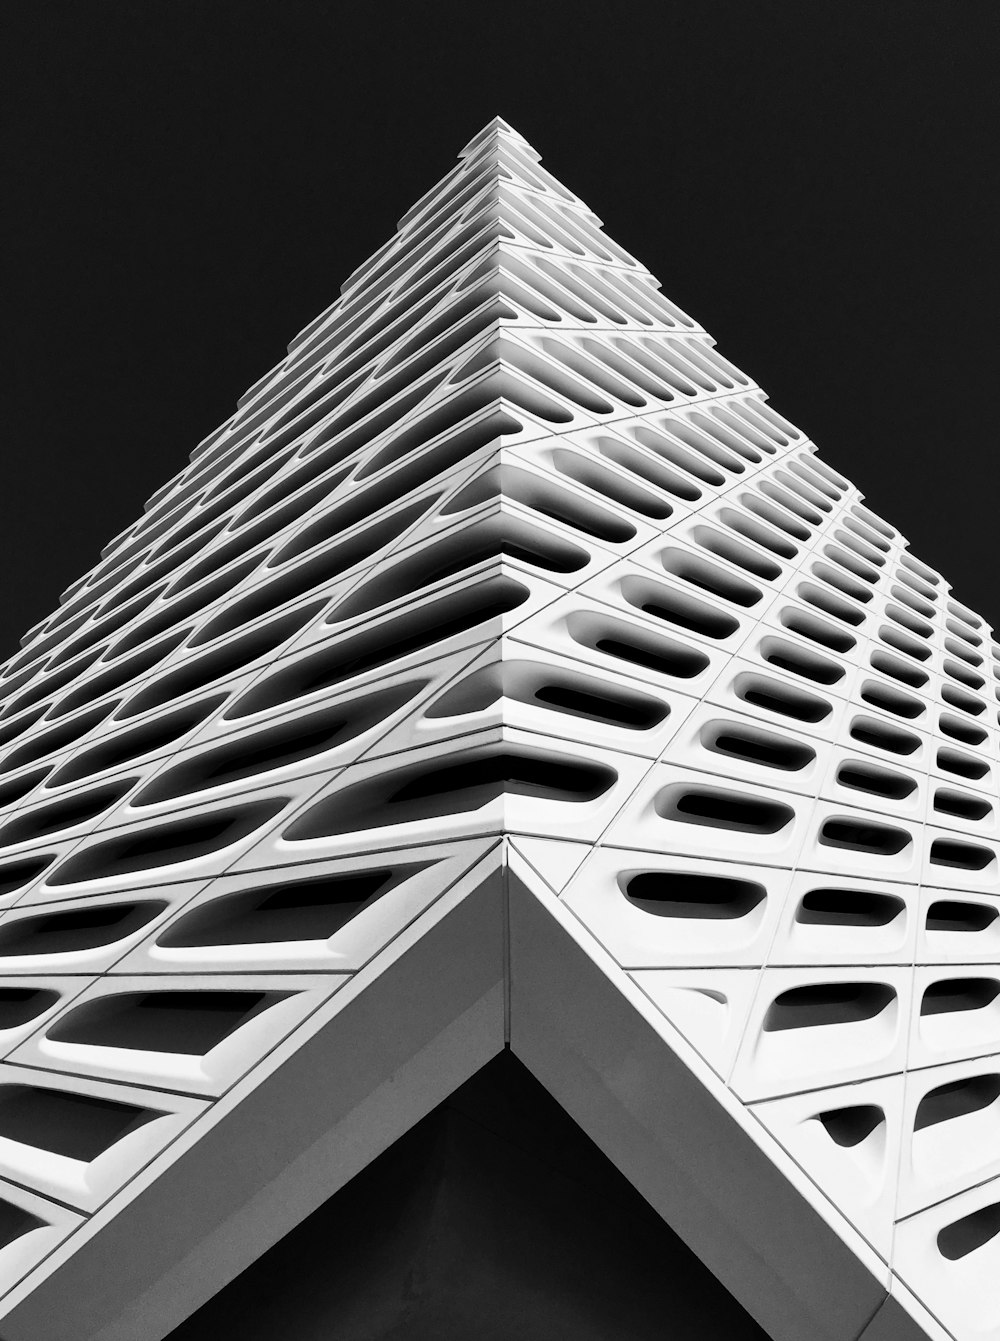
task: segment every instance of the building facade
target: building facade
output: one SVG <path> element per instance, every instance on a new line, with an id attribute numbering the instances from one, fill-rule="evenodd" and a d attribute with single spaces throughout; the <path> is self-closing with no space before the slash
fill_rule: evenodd
<path id="1" fill-rule="evenodd" d="M 554 1117 L 542 1118 L 546 1093 L 643 1202 L 621 1211 L 636 1226 L 649 1206 L 676 1290 L 702 1299 L 662 1335 L 703 1336 L 711 1309 L 733 1308 L 725 1334 L 778 1340 L 1000 1339 L 1000 646 L 509 126 L 497 119 L 29 635 L 0 677 L 0 1333 L 7 1341 L 152 1341 L 176 1329 L 321 1210 L 376 1199 L 431 1158 L 420 1124 L 449 1105 L 518 1147 L 518 1128 L 557 1123 L 536 1167 L 556 1164 L 574 1142 Z M 452 1263 L 473 1217 L 390 1219 L 416 1228 L 393 1242 L 372 1230 L 370 1255 L 383 1265 L 342 1270 L 356 1287 L 350 1318 L 311 1317 L 300 1335 L 421 1336 L 399 1298 L 458 1294 Z M 561 1316 L 585 1337 L 593 1269 L 559 1285 Z M 459 1199 L 482 1181 L 456 1136 L 447 1178 L 433 1184 Z M 483 1308 L 508 1279 L 499 1267 L 462 1308 Z M 652 1307 L 623 1315 L 618 1336 L 649 1327 Z M 373 1171 L 395 1148 L 412 1153 L 379 1183 Z M 514 1159 L 507 1189 L 537 1184 Z M 521 1094 L 505 1122 L 479 1121 Z M 515 1233 L 518 1196 L 500 1220 Z"/>

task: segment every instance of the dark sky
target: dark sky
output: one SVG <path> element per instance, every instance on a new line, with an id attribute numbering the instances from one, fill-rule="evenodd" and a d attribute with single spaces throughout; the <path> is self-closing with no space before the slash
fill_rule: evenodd
<path id="1" fill-rule="evenodd" d="M 534 143 L 550 168 L 716 337 L 721 351 L 759 380 L 773 400 L 909 537 L 918 553 L 952 581 L 960 598 L 1000 623 L 1000 598 L 994 592 L 998 465 L 994 429 L 998 298 L 996 140 L 1000 117 L 1000 11 L 993 0 L 775 3 L 659 0 L 651 4 L 507 3 L 176 0 L 6 0 L 0 19 L 4 455 L 0 514 L 3 560 L 0 656 L 38 619 L 232 408 L 240 393 L 282 357 L 286 342 L 337 295 L 342 279 L 392 232 L 400 213 L 450 168 L 460 147 L 497 112 Z"/>

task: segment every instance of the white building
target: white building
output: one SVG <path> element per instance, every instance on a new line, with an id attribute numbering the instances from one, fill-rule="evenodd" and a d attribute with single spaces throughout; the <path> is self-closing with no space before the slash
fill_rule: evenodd
<path id="1" fill-rule="evenodd" d="M 679 1240 L 663 1281 L 635 1278 L 636 1296 L 666 1286 L 677 1303 L 660 1336 L 708 1337 L 702 1295 L 734 1335 L 801 1341 L 1000 1338 L 1000 980 L 997 664 L 991 631 L 732 364 L 500 119 L 488 125 L 270 372 L 5 665 L 0 683 L 0 1333 L 5 1341 L 156 1341 L 189 1317 L 499 1056 L 515 1057 L 632 1184 Z M 333 1259 L 313 1286 L 247 1277 L 263 1315 L 279 1299 L 285 1337 L 423 1337 L 393 1291 L 428 1292 L 420 1217 L 364 1281 Z M 503 1315 L 504 1272 L 489 1265 L 462 1307 L 481 1308 L 478 1336 L 536 1335 Z M 296 1294 L 356 1287 L 352 1312 L 295 1322 Z M 586 1338 L 594 1269 L 551 1305 Z M 761 1328 L 704 1283 L 690 1248 Z M 600 1197 L 564 1255 L 601 1233 Z M 615 1341 L 652 1334 L 623 1306 Z"/>

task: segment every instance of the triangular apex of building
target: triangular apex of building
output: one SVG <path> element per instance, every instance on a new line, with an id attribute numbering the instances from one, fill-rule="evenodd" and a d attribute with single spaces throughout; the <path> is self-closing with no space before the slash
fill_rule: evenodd
<path id="1" fill-rule="evenodd" d="M 25 642 L 0 676 L 0 1330 L 7 1341 L 150 1341 L 164 1335 L 508 1045 L 776 1341 L 1000 1338 L 1000 969 L 997 670 L 991 632 L 741 373 L 502 120 L 486 127 L 319 318 Z"/>

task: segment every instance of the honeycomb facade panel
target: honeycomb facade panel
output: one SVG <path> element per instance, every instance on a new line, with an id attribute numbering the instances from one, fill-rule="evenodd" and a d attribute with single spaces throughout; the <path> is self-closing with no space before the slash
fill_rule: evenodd
<path id="1" fill-rule="evenodd" d="M 12 1341 L 162 1337 L 505 1045 L 516 1052 L 776 1341 L 1000 1340 L 1000 1136 L 1000 650 L 992 630 L 730 362 L 504 121 L 489 124 L 269 372 L 0 668 L 0 1330 Z"/>

